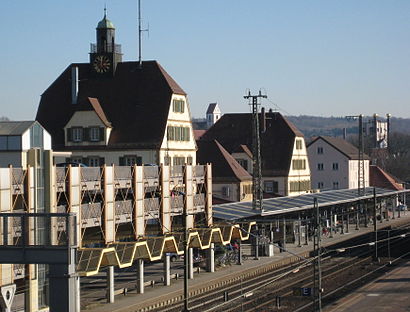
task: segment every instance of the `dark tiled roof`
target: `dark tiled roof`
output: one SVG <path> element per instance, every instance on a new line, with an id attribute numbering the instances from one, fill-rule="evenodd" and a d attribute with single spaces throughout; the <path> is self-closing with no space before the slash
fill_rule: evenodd
<path id="1" fill-rule="evenodd" d="M 199 163 L 212 163 L 212 174 L 214 182 L 231 181 L 249 181 L 253 179 L 250 175 L 216 140 L 212 141 L 201 141 L 201 140 L 197 142 L 198 147 L 197 158 Z"/>
<path id="2" fill-rule="evenodd" d="M 252 153 L 246 145 L 242 144 L 237 147 L 237 148 L 232 151 L 232 153 L 244 153 L 249 157 L 252 159 L 253 157 Z"/>
<path id="3" fill-rule="evenodd" d="M 379 167 L 374 165 L 369 166 L 369 171 L 370 185 L 373 186 L 387 189 L 398 190 L 403 190 L 403 187 L 400 181 L 388 173 L 383 170 Z"/>
<path id="4" fill-rule="evenodd" d="M 0 135 L 21 135 L 36 121 L 0 121 Z"/>
<path id="5" fill-rule="evenodd" d="M 287 176 L 290 169 L 291 158 L 293 153 L 294 141 L 296 137 L 303 137 L 303 134 L 291 123 L 278 112 L 268 112 L 266 115 L 266 131 L 260 134 L 261 144 L 262 176 Z M 250 150 L 252 146 L 252 125 L 250 113 L 242 113 L 238 114 L 224 114 L 219 121 L 210 128 L 200 140 L 217 140 L 231 153 L 236 150 L 242 145 L 246 145 Z"/>
<path id="6" fill-rule="evenodd" d="M 326 136 L 318 136 L 320 137 L 316 137 L 313 141 L 308 144 L 308 147 L 318 140 L 321 139 L 326 142 L 330 145 L 332 146 L 351 160 L 357 160 L 359 159 L 358 150 L 355 146 L 345 140 L 341 138 Z M 364 159 L 366 160 L 370 160 L 370 159 L 365 153 L 364 155 Z"/>
<path id="7" fill-rule="evenodd" d="M 206 112 L 206 114 L 213 114 L 214 111 L 217 105 L 217 103 L 210 103 Z"/>
<path id="8" fill-rule="evenodd" d="M 145 61 L 140 69 L 137 62 L 122 62 L 117 64 L 115 76 L 111 77 L 100 77 L 92 71 L 91 65 L 87 63 L 71 64 L 50 86 L 42 95 L 36 118 L 52 136 L 54 149 L 64 149 L 64 135 L 63 128 L 76 110 L 81 109 L 80 104 L 79 106 L 71 104 L 71 67 L 75 66 L 79 67 L 79 103 L 89 97 L 98 99 L 102 111 L 113 127 L 108 145 L 111 148 L 159 148 L 165 133 L 166 123 L 173 93 L 184 95 L 186 94 L 156 61 Z"/>
<path id="9" fill-rule="evenodd" d="M 77 111 L 94 111 L 106 127 L 111 127 L 111 123 L 108 120 L 99 102 L 96 98 L 87 97 L 87 98 L 81 101 L 78 105 L 79 105 Z"/>

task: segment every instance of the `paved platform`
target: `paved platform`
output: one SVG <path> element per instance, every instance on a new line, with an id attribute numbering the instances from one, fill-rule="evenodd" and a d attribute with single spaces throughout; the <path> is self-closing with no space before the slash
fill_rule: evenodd
<path id="1" fill-rule="evenodd" d="M 277 248 L 275 248 L 276 254 L 272 257 L 261 257 L 259 261 L 252 259 L 245 261 L 243 265 L 234 265 L 218 269 L 215 273 L 202 272 L 194 275 L 194 279 L 189 281 L 189 290 L 190 296 L 204 292 L 221 286 L 239 281 L 242 277 L 252 276 L 271 269 L 296 261 L 301 257 L 307 257 L 313 248 L 313 243 L 309 241 L 309 245 L 303 245 L 300 247 L 293 245 L 286 245 L 288 252 L 279 253 Z M 178 301 L 182 299 L 183 291 L 183 279 L 178 280 L 173 280 L 170 286 L 157 285 L 154 287 L 145 287 L 145 294 L 138 294 L 135 292 L 130 292 L 125 296 L 120 295 L 115 297 L 115 302 L 110 304 L 104 303 L 96 303 L 89 307 L 83 311 L 96 312 L 126 312 L 147 311 L 151 308 L 160 306 L 164 304 Z M 355 231 L 355 227 L 352 223 L 349 227 L 350 232 L 343 234 L 335 234 L 334 238 L 324 238 L 321 244 L 325 247 L 372 231 L 374 227 L 370 224 L 367 228 L 361 228 Z M 398 226 L 402 224 L 410 223 L 410 214 L 408 211 L 404 216 L 402 211 L 401 218 L 397 218 L 389 221 L 378 222 L 377 227 L 380 229 L 391 226 Z M 103 291 L 101 296 L 104 297 Z M 120 287 L 117 284 L 116 288 Z"/>
<path id="2" fill-rule="evenodd" d="M 325 312 L 348 312 L 352 311 L 359 312 L 366 312 L 371 310 L 373 312 L 406 312 L 410 311 L 410 260 L 408 262 L 389 272 L 384 276 L 377 279 L 373 282 L 357 290 L 351 295 L 339 300 L 330 306 L 324 309 Z"/>

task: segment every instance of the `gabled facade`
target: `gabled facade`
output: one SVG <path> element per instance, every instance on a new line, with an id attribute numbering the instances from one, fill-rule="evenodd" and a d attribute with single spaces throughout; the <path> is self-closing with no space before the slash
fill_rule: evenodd
<path id="1" fill-rule="evenodd" d="M 21 167 L 27 165 L 27 151 L 34 148 L 40 148 L 46 150 L 51 150 L 51 135 L 36 121 L 0 121 L 0 167 L 6 167 L 10 165 L 14 167 Z"/>
<path id="2" fill-rule="evenodd" d="M 58 151 L 72 151 L 71 159 L 57 158 L 56 162 L 74 161 L 84 163 L 89 166 L 97 166 L 103 163 L 111 165 L 156 164 L 179 165 L 196 163 L 196 146 L 193 134 L 189 105 L 186 93 L 182 89 L 156 61 L 130 62 L 122 62 L 121 46 L 115 43 L 115 27 L 105 16 L 97 25 L 97 43 L 91 46 L 90 63 L 76 63 L 69 65 L 41 96 L 36 118 L 49 132 L 53 138 L 53 150 Z"/>
<path id="3" fill-rule="evenodd" d="M 248 173 L 252 175 L 253 171 L 253 157 L 252 153 L 246 145 L 242 144 L 235 149 L 231 154 L 235 159 Z"/>
<path id="4" fill-rule="evenodd" d="M 264 192 L 277 195 L 286 196 L 290 196 L 305 193 L 310 191 L 310 172 L 308 159 L 303 134 L 291 123 L 279 113 L 270 111 L 260 116 L 262 123 L 267 126 L 260 133 L 261 146 L 262 174 Z M 251 114 L 247 113 L 240 114 L 224 114 L 219 121 L 204 134 L 201 139 L 205 141 L 216 140 L 230 153 L 239 161 L 247 161 L 247 169 L 251 172 L 252 164 L 248 162 L 251 161 L 251 153 L 244 150 L 244 145 L 249 152 L 252 148 L 252 127 Z"/>
<path id="5" fill-rule="evenodd" d="M 219 200 L 223 200 L 226 202 L 233 202 L 248 201 L 252 200 L 252 177 L 225 149 L 217 140 L 211 141 L 198 141 L 198 152 L 197 156 L 200 163 L 212 163 L 212 189 L 213 197 Z"/>
<path id="6" fill-rule="evenodd" d="M 345 140 L 339 138 L 323 136 L 319 136 L 312 141 L 308 146 L 309 159 L 311 164 L 312 180 L 312 187 L 316 189 L 326 190 L 333 189 L 347 189 L 358 188 L 359 166 L 359 154 L 357 148 Z M 364 187 L 369 186 L 369 157 L 364 154 Z"/>

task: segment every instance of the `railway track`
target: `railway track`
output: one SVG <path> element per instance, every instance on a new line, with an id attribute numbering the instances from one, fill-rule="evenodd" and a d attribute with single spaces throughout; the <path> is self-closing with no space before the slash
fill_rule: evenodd
<path id="1" fill-rule="evenodd" d="M 312 273 L 311 265 L 313 258 L 301 260 L 297 263 L 271 271 L 249 279 L 240 279 L 238 283 L 190 298 L 189 310 L 194 311 L 208 312 L 213 311 L 276 311 L 277 297 L 281 298 L 281 311 L 295 311 L 301 307 L 302 311 L 309 311 L 312 305 L 310 298 L 293 296 L 293 288 L 311 287 Z M 322 281 L 327 297 L 323 297 L 324 301 L 332 299 L 327 294 L 340 287 L 336 280 L 352 280 L 352 276 L 365 273 L 368 278 L 374 270 L 380 270 L 380 264 L 371 262 L 369 242 L 369 235 L 363 235 L 347 242 L 335 244 L 331 251 L 324 250 L 326 255 L 322 260 Z M 387 234 L 380 232 L 378 237 L 379 242 L 378 246 L 380 251 L 385 250 L 387 245 L 386 238 Z M 174 303 L 172 307 L 165 307 L 154 311 L 181 311 L 182 302 Z M 350 251 L 340 254 L 334 250 L 336 248 L 340 250 L 345 249 Z M 395 249 L 398 242 L 391 242 L 391 248 Z M 350 250 L 351 246 L 361 246 L 363 247 Z M 399 234 L 400 229 L 394 231 Z M 401 241 L 397 237 L 395 241 Z M 407 232 L 407 228 L 402 230 Z"/>

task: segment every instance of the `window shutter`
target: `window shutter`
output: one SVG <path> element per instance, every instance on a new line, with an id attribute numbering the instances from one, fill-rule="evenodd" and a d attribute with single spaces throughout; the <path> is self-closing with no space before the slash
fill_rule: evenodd
<path id="1" fill-rule="evenodd" d="M 83 128 L 83 135 L 84 133 L 83 141 L 91 141 L 91 128 Z"/>
<path id="2" fill-rule="evenodd" d="M 105 158 L 104 157 L 100 157 L 99 160 L 99 166 L 103 166 L 105 163 Z"/>
<path id="3" fill-rule="evenodd" d="M 105 141 L 105 129 L 104 127 L 100 127 L 99 130 L 100 130 L 99 137 L 99 141 Z"/>
<path id="4" fill-rule="evenodd" d="M 119 165 L 121 166 L 125 166 L 125 158 L 123 157 L 119 157 Z"/>
<path id="5" fill-rule="evenodd" d="M 72 142 L 72 128 L 67 128 L 66 131 L 67 138 L 67 142 Z"/>

